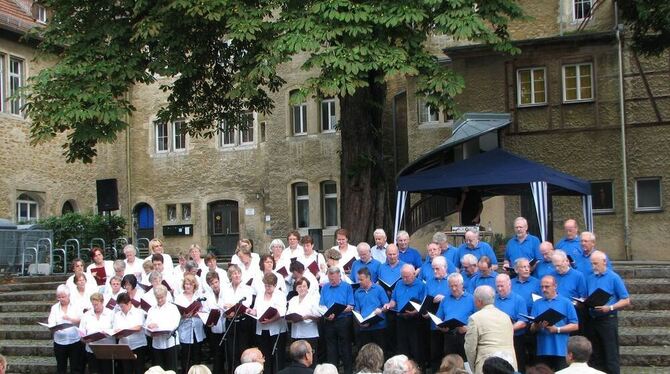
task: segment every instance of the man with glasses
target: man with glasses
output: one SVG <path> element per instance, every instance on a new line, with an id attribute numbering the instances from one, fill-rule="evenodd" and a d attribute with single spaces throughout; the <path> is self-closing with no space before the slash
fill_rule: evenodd
<path id="1" fill-rule="evenodd" d="M 467 254 L 472 254 L 478 260 L 483 256 L 487 256 L 491 259 L 492 265 L 492 270 L 497 270 L 497 259 L 493 250 L 489 244 L 485 242 L 481 242 L 479 239 L 479 232 L 476 230 L 468 230 L 465 234 L 465 242 L 458 247 L 458 254 L 457 258 L 459 262 L 456 267 L 460 267 L 460 260 Z"/>
<path id="2" fill-rule="evenodd" d="M 297 340 L 290 345 L 289 350 L 289 355 L 292 361 L 290 365 L 277 373 L 280 374 L 309 374 L 313 373 L 313 369 L 311 367 L 313 363 L 313 352 L 309 343 L 304 340 Z"/>

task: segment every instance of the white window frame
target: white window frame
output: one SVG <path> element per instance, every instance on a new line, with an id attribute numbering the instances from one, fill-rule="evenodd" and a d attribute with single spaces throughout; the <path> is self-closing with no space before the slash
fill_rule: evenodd
<path id="1" fill-rule="evenodd" d="M 431 108 L 423 97 L 419 97 L 417 100 L 417 104 L 418 118 L 420 124 L 427 123 L 433 123 L 440 122 L 440 110 L 435 110 Z"/>
<path id="2" fill-rule="evenodd" d="M 39 205 L 37 201 L 33 199 L 28 196 L 21 194 L 27 197 L 27 199 L 17 199 L 16 204 L 16 215 L 17 223 L 26 222 L 34 222 L 39 220 Z M 27 217 L 20 216 L 21 208 L 22 205 L 25 205 L 28 213 Z M 34 217 L 30 214 L 34 211 Z"/>
<path id="3" fill-rule="evenodd" d="M 256 135 L 255 131 L 257 119 L 257 114 L 254 112 L 248 112 L 243 114 L 251 119 L 250 127 L 245 130 L 234 128 L 228 131 L 226 129 L 228 128 L 226 120 L 219 121 L 222 131 L 219 132 L 218 141 L 219 148 L 224 149 L 228 149 L 238 147 L 248 147 L 255 144 Z"/>
<path id="4" fill-rule="evenodd" d="M 154 123 L 155 145 L 155 153 L 169 153 L 170 147 L 169 127 L 167 123 L 156 121 Z M 165 143 L 165 148 L 161 150 L 161 146 Z M 158 133 L 160 129 L 164 129 L 162 133 Z M 162 138 L 168 141 L 166 142 L 161 142 Z"/>
<path id="5" fill-rule="evenodd" d="M 635 212 L 657 212 L 662 211 L 663 207 L 662 190 L 662 179 L 659 177 L 645 177 L 641 178 L 636 178 L 635 183 Z M 639 205 L 638 182 L 642 181 L 657 181 L 658 183 L 659 206 L 654 206 L 640 207 Z"/>
<path id="6" fill-rule="evenodd" d="M 238 129 L 239 145 L 250 145 L 254 144 L 254 131 L 255 127 L 256 117 L 255 113 L 251 112 L 247 112 L 243 116 L 250 118 L 250 123 L 247 123 L 247 129 Z"/>
<path id="7" fill-rule="evenodd" d="M 562 66 L 562 85 L 563 103 L 586 102 L 594 101 L 594 89 L 595 81 L 593 65 L 592 63 L 578 63 L 576 64 L 567 64 Z M 567 95 L 566 88 L 567 90 L 566 77 L 566 69 L 571 67 L 575 67 L 576 76 L 575 77 L 576 83 L 576 87 L 577 99 L 567 99 Z M 590 97 L 586 98 L 582 98 L 581 87 L 581 73 L 582 67 L 586 67 L 584 66 L 589 66 L 590 70 L 590 79 L 591 83 L 590 92 Z"/>
<path id="8" fill-rule="evenodd" d="M 517 69 L 517 107 L 524 107 L 531 106 L 546 105 L 547 103 L 547 92 L 546 67 L 530 67 L 528 68 L 521 68 Z M 531 90 L 530 94 L 531 100 L 529 103 L 522 103 L 521 101 L 523 96 L 521 90 L 522 90 L 521 83 L 522 85 L 521 77 L 521 73 L 527 70 L 530 74 L 530 78 Z M 536 102 L 535 96 L 536 92 L 536 83 L 539 82 L 534 79 L 534 73 L 537 71 L 542 71 L 543 75 L 544 91 L 544 101 Z"/>
<path id="9" fill-rule="evenodd" d="M 172 135 L 171 137 L 172 143 L 172 147 L 171 147 L 174 152 L 182 152 L 186 150 L 186 145 L 187 133 L 184 131 L 185 121 L 183 120 L 172 121 L 171 126 Z"/>
<path id="10" fill-rule="evenodd" d="M 337 123 L 336 106 L 336 102 L 334 98 L 329 98 L 321 100 L 320 107 L 321 131 L 324 132 L 335 132 Z M 323 120 L 327 118 L 327 122 Z"/>
<path id="11" fill-rule="evenodd" d="M 226 120 L 219 120 L 219 124 L 221 131 L 219 132 L 218 141 L 220 148 L 228 148 L 236 146 L 235 137 L 235 129 L 230 130 Z"/>
<path id="12" fill-rule="evenodd" d="M 572 12 L 573 20 L 576 21 L 581 21 L 588 18 L 592 17 L 593 4 L 593 0 L 573 0 L 571 1 L 572 5 Z M 589 7 L 588 16 L 578 18 L 578 14 L 577 9 L 579 7 L 581 8 L 581 12 L 584 13 L 584 5 L 588 3 Z"/>
<path id="13" fill-rule="evenodd" d="M 302 228 L 309 228 L 310 224 L 309 209 L 309 185 L 305 182 L 298 182 L 293 184 L 294 214 L 295 227 L 299 229 Z M 300 215 L 299 202 L 302 201 L 307 201 L 307 209 L 306 226 L 300 226 Z M 307 195 L 299 195 L 298 189 L 301 187 L 305 187 L 307 190 Z"/>
<path id="14" fill-rule="evenodd" d="M 1 53 L 0 54 L 0 112 L 4 112 L 5 110 L 5 76 L 4 78 L 5 70 L 5 55 Z"/>
<path id="15" fill-rule="evenodd" d="M 301 136 L 307 134 L 307 105 L 306 101 L 296 105 L 291 105 L 291 121 L 292 131 L 294 136 Z M 296 125 L 295 118 L 296 110 L 300 113 L 299 119 L 300 118 L 299 131 L 296 131 Z"/>
<path id="16" fill-rule="evenodd" d="M 328 180 L 321 183 L 322 204 L 323 228 L 330 228 L 339 227 L 338 196 L 338 187 L 336 181 Z M 327 200 L 332 200 L 333 198 L 335 201 L 335 220 L 336 220 L 334 225 L 328 225 L 327 222 L 328 213 L 327 208 L 328 205 L 326 204 Z M 326 193 L 326 185 L 335 185 L 335 193 Z"/>
<path id="17" fill-rule="evenodd" d="M 25 63 L 24 60 L 13 56 L 9 56 L 8 77 L 8 98 L 17 93 L 24 84 L 24 67 Z M 22 115 L 22 108 L 24 101 L 23 97 L 20 97 L 9 100 L 9 112 L 14 115 Z M 13 70 L 15 66 L 18 67 L 18 71 Z"/>
<path id="18" fill-rule="evenodd" d="M 48 20 L 47 12 L 46 8 L 42 5 L 38 4 L 36 4 L 36 21 L 43 24 L 46 24 Z"/>

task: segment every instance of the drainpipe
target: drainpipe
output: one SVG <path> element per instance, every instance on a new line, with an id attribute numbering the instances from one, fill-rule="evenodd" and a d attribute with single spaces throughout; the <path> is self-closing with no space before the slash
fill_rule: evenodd
<path id="1" fill-rule="evenodd" d="M 562 36 L 563 36 L 564 32 L 563 15 L 564 8 L 563 1 L 561 1 L 563 0 L 559 1 L 559 35 Z"/>
<path id="2" fill-rule="evenodd" d="M 619 24 L 618 11 L 618 4 L 616 1 L 614 5 L 616 28 L 616 32 L 618 52 L 619 103 L 620 107 L 620 112 L 621 148 L 622 169 L 623 187 L 624 217 L 624 247 L 625 255 L 627 260 L 632 260 L 632 255 L 630 251 L 630 231 L 629 218 L 628 183 L 626 141 L 625 116 L 624 84 L 623 73 L 623 39 L 622 34 L 623 28 L 623 24 Z"/>
<path id="3" fill-rule="evenodd" d="M 131 181 L 131 163 L 130 144 L 131 138 L 130 134 L 131 130 L 130 125 L 130 116 L 126 113 L 126 122 L 128 123 L 128 127 L 126 129 L 125 150 L 126 158 L 127 200 L 127 212 L 128 222 L 130 226 L 129 235 L 132 242 L 133 239 L 133 228 L 134 226 L 132 210 L 131 189 L 132 184 Z M 128 101 L 130 101 L 130 92 L 127 92 L 125 96 Z"/>

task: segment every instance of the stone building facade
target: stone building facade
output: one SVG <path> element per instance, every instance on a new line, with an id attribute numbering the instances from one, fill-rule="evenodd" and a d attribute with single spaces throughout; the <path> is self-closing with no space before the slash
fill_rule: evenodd
<path id="1" fill-rule="evenodd" d="M 289 103 L 289 94 L 310 75 L 299 68 L 299 58 L 281 69 L 287 85 L 273 96 L 276 109 L 267 117 L 250 114 L 250 130 L 229 132 L 213 138 L 196 138 L 179 135 L 180 123 L 158 124 L 155 117 L 166 96 L 159 88 L 164 78 L 149 86 L 134 86 L 129 95 L 137 110 L 130 119 L 130 127 L 113 145 L 102 145 L 93 165 L 64 164 L 58 140 L 36 147 L 29 147 L 29 119 L 11 113 L 6 101 L 0 114 L 2 162 L 0 217 L 20 221 L 19 201 L 35 201 L 41 217 L 61 213 L 66 202 L 79 211 L 96 210 L 95 180 L 112 178 L 118 181 L 120 208 L 118 213 L 131 218 L 133 238 L 161 236 L 172 253 L 193 243 L 218 248 L 221 253 L 231 253 L 237 238 L 246 237 L 257 243 L 257 251 L 296 226 L 303 234 L 315 229 L 323 234 L 323 248 L 331 245 L 340 220 L 339 150 L 341 137 L 334 127 L 339 117 L 339 101 L 311 99 L 295 106 Z M 631 52 L 623 32 L 623 75 L 626 145 L 622 154 L 621 137 L 617 24 L 612 0 L 520 0 L 530 20 L 511 24 L 511 33 L 522 53 L 515 55 L 500 55 L 485 47 L 436 36 L 429 46 L 449 65 L 464 75 L 467 89 L 457 98 L 460 112 L 511 112 L 514 120 L 502 134 L 502 147 L 560 170 L 595 182 L 600 210 L 594 219 L 598 242 L 613 258 L 669 259 L 661 232 L 670 217 L 664 212 L 669 151 L 666 139 L 670 133 L 670 65 L 667 53 L 659 58 L 643 58 Z M 444 113 L 431 111 L 414 92 L 412 79 L 399 78 L 388 81 L 384 151 L 391 161 L 387 167 L 394 172 L 450 137 L 454 121 Z M 23 29 L 2 21 L 0 55 L 6 68 L 13 57 L 23 61 L 22 80 L 45 66 L 32 61 L 35 46 L 17 39 L 24 29 L 37 23 L 31 1 L 0 0 L 1 11 L 23 22 Z M 557 240 L 563 219 L 582 216 L 578 200 L 554 197 L 552 222 Z M 523 199 L 505 198 L 504 213 L 510 219 L 524 209 Z M 626 157 L 628 213 L 624 214 L 623 153 Z M 3 75 L 3 88 L 7 90 L 9 76 Z M 626 219 L 629 227 L 627 241 L 624 235 Z M 15 5 L 11 13 L 6 6 Z"/>

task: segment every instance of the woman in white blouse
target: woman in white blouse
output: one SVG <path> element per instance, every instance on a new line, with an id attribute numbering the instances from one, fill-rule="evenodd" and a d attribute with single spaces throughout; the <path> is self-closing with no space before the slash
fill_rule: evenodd
<path id="1" fill-rule="evenodd" d="M 138 288 L 138 282 L 137 277 L 133 274 L 126 274 L 123 278 L 121 284 L 122 287 L 130 297 L 131 301 L 136 308 L 139 308 L 142 296 L 143 296 L 144 292 L 141 288 Z M 141 309 L 138 310 L 142 311 Z"/>
<path id="2" fill-rule="evenodd" d="M 87 286 L 87 278 L 82 274 L 75 274 L 74 278 L 75 288 L 71 292 L 70 296 L 71 304 L 76 307 L 80 308 L 81 312 L 84 313 L 92 308 L 90 297 L 93 293 L 93 289 Z"/>
<path id="3" fill-rule="evenodd" d="M 157 334 L 153 334 L 149 331 L 146 332 L 153 336 L 152 343 L 152 350 L 153 364 L 160 366 L 165 370 L 177 370 L 177 348 L 176 331 L 179 325 L 181 316 L 176 306 L 168 301 L 169 294 L 166 287 L 162 285 L 156 285 L 150 293 L 153 294 L 156 303 L 148 312 L 145 324 L 147 330 L 162 331 L 163 333 Z"/>
<path id="4" fill-rule="evenodd" d="M 137 356 L 137 360 L 120 360 L 123 369 L 123 373 L 129 373 L 140 374 L 144 373 L 144 364 L 146 360 L 146 352 L 147 340 L 142 328 L 145 318 L 145 313 L 140 309 L 133 306 L 130 295 L 124 291 L 117 298 L 117 303 L 119 310 L 114 314 L 113 325 L 114 332 L 117 333 L 123 330 L 132 330 L 133 332 L 119 339 L 118 344 L 128 345 L 133 352 Z"/>
<path id="5" fill-rule="evenodd" d="M 196 314 L 193 316 L 182 316 L 181 322 L 178 329 L 181 348 L 180 357 L 182 373 L 186 373 L 191 366 L 197 364 L 201 363 L 201 343 L 205 338 L 204 323 Z M 189 274 L 185 274 L 182 284 L 183 292 L 175 297 L 175 303 L 185 308 L 191 305 L 201 295 L 197 292 L 199 286 L 196 276 Z M 203 304 L 198 311 L 208 311 Z"/>
<path id="6" fill-rule="evenodd" d="M 273 270 L 275 267 L 275 263 L 273 258 L 270 254 L 265 254 L 260 257 L 260 272 L 254 279 L 252 285 L 254 289 L 256 295 L 262 295 L 265 291 L 264 283 L 263 278 L 265 274 L 273 273 L 277 276 L 278 280 L 276 287 L 277 290 L 280 291 L 286 295 L 286 285 L 284 276 L 277 272 Z M 290 269 L 286 268 L 287 272 Z M 290 277 L 290 273 L 288 273 Z"/>
<path id="7" fill-rule="evenodd" d="M 242 272 L 239 266 L 231 263 L 228 267 L 228 276 L 230 280 L 230 284 L 223 287 L 223 308 L 226 319 L 226 330 L 230 330 L 225 339 L 226 357 L 225 361 L 228 366 L 228 372 L 232 372 L 240 363 L 241 352 L 252 346 L 255 327 L 255 321 L 246 315 L 243 310 L 237 310 L 238 303 L 247 308 L 251 306 L 254 297 L 252 288 L 242 282 Z"/>
<path id="8" fill-rule="evenodd" d="M 251 251 L 246 247 L 241 247 L 238 252 L 237 255 L 240 261 L 239 267 L 241 271 L 242 277 L 241 281 L 245 284 L 249 284 L 250 279 L 253 283 L 253 278 L 262 277 L 262 274 L 260 274 L 260 261 L 254 265 L 254 263 L 252 260 Z"/>
<path id="9" fill-rule="evenodd" d="M 255 302 L 255 308 L 248 310 L 248 314 L 256 317 L 256 330 L 257 344 L 264 356 L 271 359 L 266 359 L 264 366 L 264 373 L 275 373 L 283 368 L 285 360 L 287 326 L 284 317 L 286 313 L 286 298 L 285 294 L 276 290 L 278 279 L 274 273 L 268 273 L 263 276 L 264 289 L 264 293 L 257 295 Z M 273 315 L 268 317 L 263 316 L 269 308 L 274 308 L 278 312 Z M 272 351 L 276 345 L 276 351 Z"/>
<path id="10" fill-rule="evenodd" d="M 298 295 L 289 300 L 287 311 L 287 316 L 291 314 L 296 314 L 300 315 L 302 319 L 292 323 L 291 334 L 292 340 L 307 340 L 314 351 L 316 351 L 319 337 L 317 321 L 320 317 L 318 310 L 320 296 L 318 292 L 309 292 L 310 286 L 310 281 L 305 278 L 298 278 L 294 284 L 294 288 Z"/>
<path id="11" fill-rule="evenodd" d="M 99 288 L 99 292 L 104 293 L 108 278 L 114 276 L 113 261 L 104 261 L 104 253 L 102 249 L 98 247 L 94 247 L 91 251 L 91 255 L 93 262 L 88 266 L 86 270 L 88 274 L 92 275 L 95 280 L 97 285 Z"/>
<path id="12" fill-rule="evenodd" d="M 80 340 L 79 333 L 76 326 L 73 326 L 53 332 L 54 348 L 54 354 L 56 358 L 58 373 L 66 373 L 69 360 L 70 370 L 71 373 L 77 373 L 82 372 L 83 367 L 84 347 Z M 67 323 L 78 325 L 82 316 L 81 309 L 75 306 L 70 303 L 70 289 L 65 285 L 59 285 L 56 292 L 58 302 L 51 307 L 50 313 L 48 319 L 48 325 L 54 325 Z"/>
<path id="13" fill-rule="evenodd" d="M 318 269 L 316 274 L 312 273 L 319 281 L 322 279 L 326 279 L 325 272 L 326 274 L 327 268 L 326 261 L 323 255 L 315 250 L 312 236 L 306 235 L 301 238 L 302 245 L 304 254 L 298 260 L 304 265 L 306 270 L 311 272 L 309 267 L 312 263 L 316 262 Z"/>
<path id="14" fill-rule="evenodd" d="M 81 319 L 79 329 L 85 336 L 100 332 L 109 333 L 112 329 L 112 325 L 114 312 L 104 307 L 104 296 L 100 293 L 93 293 L 90 297 L 90 301 L 92 308 L 85 313 Z M 89 373 L 97 373 L 108 374 L 112 372 L 112 364 L 110 360 L 99 360 L 94 355 L 90 345 L 103 344 L 115 344 L 116 340 L 112 337 L 107 337 L 90 342 L 86 344 L 86 361 L 89 366 Z"/>

